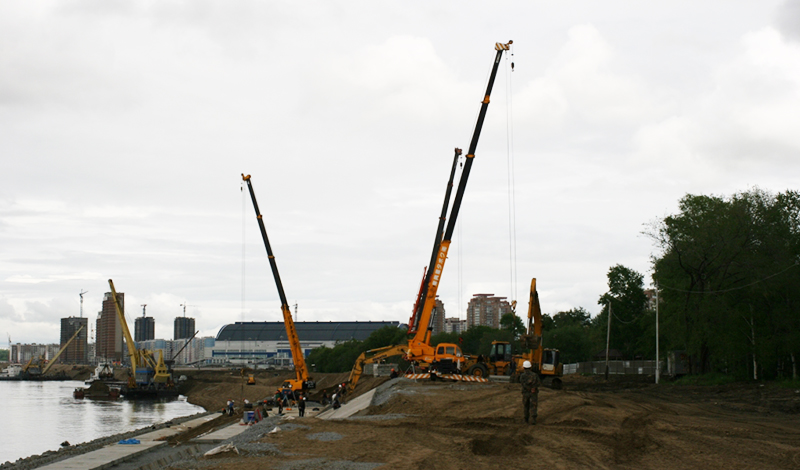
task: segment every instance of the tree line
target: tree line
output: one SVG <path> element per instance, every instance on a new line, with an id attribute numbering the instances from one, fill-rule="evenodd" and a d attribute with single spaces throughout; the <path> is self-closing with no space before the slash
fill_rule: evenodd
<path id="1" fill-rule="evenodd" d="M 661 361 L 665 360 L 669 351 L 682 351 L 690 358 L 688 366 L 693 373 L 717 372 L 743 379 L 797 378 L 797 355 L 800 348 L 800 193 L 791 191 L 775 194 L 756 189 L 728 196 L 685 195 L 679 202 L 679 212 L 654 221 L 645 232 L 655 243 L 657 251 L 652 257 L 652 280 L 658 294 Z M 600 312 L 593 317 L 583 306 L 543 316 L 543 347 L 559 349 L 563 363 L 588 361 L 603 358 L 611 318 L 609 347 L 626 359 L 656 359 L 656 315 L 654 298 L 648 298 L 643 275 L 625 266 L 615 264 L 607 273 L 608 291 L 599 297 Z M 321 373 L 349 371 L 359 354 L 365 350 L 406 342 L 405 329 L 388 327 L 377 331 L 364 342 L 353 341 L 313 350 L 309 359 Z M 432 343 L 446 342 L 459 344 L 466 354 L 487 354 L 493 340 L 510 341 L 516 352 L 520 352 L 519 335 L 524 332 L 522 320 L 513 313 L 503 316 L 500 329 L 475 326 L 462 333 L 443 333 L 433 336 Z"/>

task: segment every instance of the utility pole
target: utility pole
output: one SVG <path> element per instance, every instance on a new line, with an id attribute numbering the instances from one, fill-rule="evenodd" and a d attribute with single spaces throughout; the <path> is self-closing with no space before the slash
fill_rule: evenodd
<path id="1" fill-rule="evenodd" d="M 658 285 L 658 281 L 655 284 L 656 311 L 656 366 L 655 383 L 659 385 L 660 373 L 660 366 L 659 343 L 659 302 L 658 291 L 659 293 Z"/>
<path id="2" fill-rule="evenodd" d="M 80 294 L 79 292 L 80 300 L 80 318 L 84 317 L 83 316 L 83 306 L 84 294 L 88 293 L 88 291 L 83 291 L 82 288 Z"/>
<path id="3" fill-rule="evenodd" d="M 300 321 L 298 319 L 298 306 L 297 301 L 294 305 L 295 315 L 294 314 L 294 318 L 296 321 Z"/>
<path id="4" fill-rule="evenodd" d="M 610 335 L 610 331 L 612 311 L 610 299 L 608 304 L 607 341 L 606 351 L 605 368 L 605 380 L 607 381 L 609 378 L 609 355 Z"/>

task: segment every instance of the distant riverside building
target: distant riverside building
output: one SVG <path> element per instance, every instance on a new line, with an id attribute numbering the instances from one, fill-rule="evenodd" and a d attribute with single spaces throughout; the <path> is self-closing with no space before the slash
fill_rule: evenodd
<path id="1" fill-rule="evenodd" d="M 96 324 L 96 353 L 98 360 L 102 360 L 122 362 L 123 356 L 123 335 L 122 328 L 117 315 L 112 294 L 109 292 L 105 293 L 102 305 L 102 310 L 99 312 Z M 124 316 L 124 293 L 118 292 L 117 295 Z"/>
<path id="2" fill-rule="evenodd" d="M 290 346 L 286 336 L 285 326 L 283 322 L 237 322 L 222 327 L 216 336 L 211 357 L 205 360 L 215 363 L 233 362 L 238 363 L 257 363 L 279 367 L 291 367 L 292 363 Z M 312 349 L 323 346 L 332 347 L 338 343 L 353 340 L 363 341 L 374 331 L 387 326 L 399 327 L 399 322 L 394 321 L 362 322 L 353 321 L 351 322 L 296 322 L 295 326 L 304 356 L 308 356 Z"/>
<path id="3" fill-rule="evenodd" d="M 435 335 L 440 333 L 445 332 L 445 310 L 443 302 L 437 297 L 435 307 L 435 315 L 433 319 L 433 325 L 432 334 Z"/>
<path id="4" fill-rule="evenodd" d="M 40 357 L 44 357 L 44 359 L 48 360 L 55 356 L 60 349 L 60 344 L 36 344 L 38 343 L 26 344 L 18 343 L 16 344 L 12 344 L 9 359 L 9 361 L 13 363 L 20 363 L 25 364 L 31 359 L 36 359 Z"/>
<path id="5" fill-rule="evenodd" d="M 151 340 L 155 339 L 155 318 L 143 316 L 135 318 L 135 331 L 134 338 L 135 342 Z"/>
<path id="6" fill-rule="evenodd" d="M 506 297 L 498 297 L 493 294 L 475 294 L 468 304 L 467 309 L 467 319 L 466 317 L 467 328 L 474 326 L 488 326 L 492 328 L 499 328 L 502 315 L 511 311 L 511 305 L 507 302 Z"/>
<path id="7" fill-rule="evenodd" d="M 461 333 L 467 330 L 467 321 L 457 318 L 446 318 L 444 321 L 444 332 L 449 333 Z"/>
<path id="8" fill-rule="evenodd" d="M 154 351 L 162 351 L 164 361 L 173 360 L 175 365 L 190 365 L 211 363 L 210 359 L 212 349 L 215 343 L 215 338 L 211 337 L 198 338 L 196 337 L 187 345 L 188 338 L 176 340 L 153 339 L 136 343 L 138 348 Z"/>
<path id="9" fill-rule="evenodd" d="M 174 340 L 185 339 L 191 338 L 195 332 L 195 319 L 188 317 L 176 317 L 174 321 L 174 333 L 173 338 Z"/>
<path id="10" fill-rule="evenodd" d="M 76 317 L 61 318 L 60 348 L 62 347 L 69 341 L 79 328 L 83 327 L 75 338 L 64 351 L 58 360 L 62 363 L 71 364 L 89 364 L 87 347 L 89 334 L 88 329 L 88 318 Z"/>

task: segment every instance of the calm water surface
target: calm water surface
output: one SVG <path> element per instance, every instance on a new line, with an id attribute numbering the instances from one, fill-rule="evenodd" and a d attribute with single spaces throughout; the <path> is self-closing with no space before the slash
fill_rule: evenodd
<path id="1" fill-rule="evenodd" d="M 185 397 L 167 402 L 112 400 L 73 399 L 72 393 L 75 388 L 84 386 L 83 382 L 71 381 L 30 382 L 20 381 L 0 381 L 0 436 L 0 463 L 52 450 L 57 450 L 65 440 L 73 444 L 81 443 L 122 432 L 130 431 L 175 418 L 203 412 L 202 408 L 186 402 Z"/>

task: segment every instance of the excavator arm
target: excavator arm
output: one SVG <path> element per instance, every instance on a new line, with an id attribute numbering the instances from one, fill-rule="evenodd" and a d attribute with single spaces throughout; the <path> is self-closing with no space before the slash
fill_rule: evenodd
<path id="1" fill-rule="evenodd" d="M 377 363 L 387 358 L 400 355 L 405 356 L 408 350 L 407 345 L 394 345 L 370 350 L 363 352 L 357 359 L 349 376 L 347 389 L 348 393 L 352 392 L 355 388 L 362 374 L 365 365 L 370 364 Z"/>

